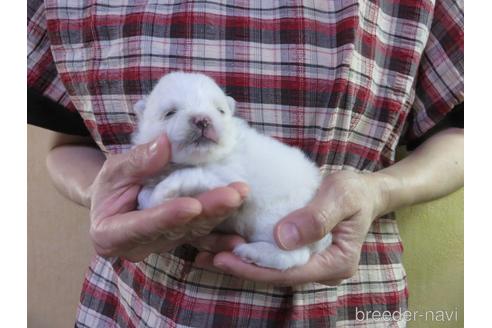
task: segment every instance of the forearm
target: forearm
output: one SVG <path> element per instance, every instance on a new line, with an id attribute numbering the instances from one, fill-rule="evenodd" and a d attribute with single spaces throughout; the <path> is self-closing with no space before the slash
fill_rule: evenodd
<path id="1" fill-rule="evenodd" d="M 58 191 L 71 200 L 85 207 L 90 207 L 91 189 L 92 183 L 99 172 L 105 160 L 105 156 L 98 148 L 93 145 L 85 143 L 67 143 L 59 143 L 48 153 L 47 160 L 47 165 L 48 171 L 53 182 Z"/>
<path id="2" fill-rule="evenodd" d="M 406 158 L 389 167 L 377 172 L 372 175 L 380 181 L 383 191 L 383 199 L 380 214 L 384 214 L 395 210 L 399 208 L 439 198 L 448 194 L 463 186 L 464 174 L 464 140 L 463 129 L 450 128 L 433 136 L 420 146 Z"/>

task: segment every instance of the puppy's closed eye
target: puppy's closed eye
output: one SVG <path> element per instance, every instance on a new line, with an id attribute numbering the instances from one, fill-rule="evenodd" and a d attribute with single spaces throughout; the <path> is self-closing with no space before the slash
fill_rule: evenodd
<path id="1" fill-rule="evenodd" d="M 221 114 L 225 114 L 225 112 L 221 107 L 217 107 L 217 109 Z"/>
<path id="2" fill-rule="evenodd" d="M 162 117 L 163 119 L 167 119 L 173 116 L 177 111 L 175 108 L 173 108 L 167 111 L 168 112 L 163 113 Z"/>

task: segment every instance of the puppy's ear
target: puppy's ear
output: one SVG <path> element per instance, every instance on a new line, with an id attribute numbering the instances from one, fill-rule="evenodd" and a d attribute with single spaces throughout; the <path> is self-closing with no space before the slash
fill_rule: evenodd
<path id="1" fill-rule="evenodd" d="M 144 97 L 144 98 L 140 100 L 135 104 L 133 108 L 135 113 L 136 113 L 137 117 L 138 118 L 142 117 L 143 113 L 145 109 L 147 100 L 147 96 Z"/>
<path id="2" fill-rule="evenodd" d="M 228 96 L 226 97 L 229 108 L 232 114 L 233 112 L 234 114 L 236 106 L 236 102 L 232 97 Z"/>

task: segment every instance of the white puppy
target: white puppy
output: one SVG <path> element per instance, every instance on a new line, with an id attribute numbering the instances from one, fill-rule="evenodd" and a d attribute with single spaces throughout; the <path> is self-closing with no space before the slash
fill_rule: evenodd
<path id="1" fill-rule="evenodd" d="M 172 163 L 161 181 L 150 181 L 139 194 L 139 208 L 147 208 L 155 206 L 171 198 L 182 196 L 192 196 L 204 191 L 238 181 L 246 182 L 250 188 L 249 196 L 236 214 L 226 220 L 218 227 L 218 231 L 241 234 L 249 243 L 236 247 L 233 252 L 245 261 L 261 266 L 283 270 L 306 263 L 312 253 L 326 248 L 331 242 L 331 234 L 309 246 L 287 252 L 277 247 L 273 234 L 274 225 L 282 218 L 291 212 L 306 205 L 314 195 L 321 181 L 319 170 L 301 151 L 281 143 L 272 138 L 259 134 L 242 120 L 233 116 L 235 101 L 221 90 L 210 77 L 200 74 L 175 72 L 164 76 L 158 83 L 149 96 L 135 105 L 138 118 L 138 127 L 133 136 L 133 144 L 147 143 L 165 132 L 169 139 L 172 150 Z"/>

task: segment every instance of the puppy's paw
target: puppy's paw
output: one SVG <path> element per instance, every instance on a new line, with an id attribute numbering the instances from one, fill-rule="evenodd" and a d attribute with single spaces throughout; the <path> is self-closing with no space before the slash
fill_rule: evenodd
<path id="1" fill-rule="evenodd" d="M 322 251 L 326 249 L 331 245 L 332 241 L 332 235 L 333 234 L 329 233 L 327 235 L 318 241 L 310 245 L 310 247 L 312 251 L 312 253 L 316 253 Z"/>
<path id="2" fill-rule="evenodd" d="M 255 264 L 259 266 L 281 270 L 286 270 L 292 267 L 302 265 L 308 262 L 310 255 L 310 250 L 306 247 L 290 251 L 281 250 L 276 246 L 267 242 L 254 242 L 256 243 L 242 244 L 236 247 L 233 252 L 245 262 Z"/>
<path id="3" fill-rule="evenodd" d="M 148 208 L 152 207 L 151 204 L 151 196 L 153 191 L 152 188 L 147 187 L 143 187 L 145 188 L 142 188 L 138 195 L 137 200 L 138 198 L 138 208 L 139 210 Z"/>
<path id="4" fill-rule="evenodd" d="M 163 188 L 163 185 L 158 188 L 145 187 L 138 193 L 138 209 L 142 209 L 151 208 L 159 205 L 165 202 L 165 201 L 179 196 L 179 192 L 176 190 Z"/>
<path id="5" fill-rule="evenodd" d="M 167 200 L 175 198 L 180 196 L 180 193 L 178 189 L 170 188 L 166 188 L 166 186 L 164 185 L 158 185 L 151 193 L 149 197 L 149 199 L 147 203 L 150 207 L 154 207 L 159 205 L 163 203 Z"/>

